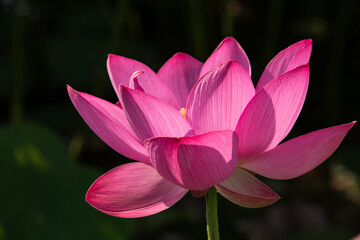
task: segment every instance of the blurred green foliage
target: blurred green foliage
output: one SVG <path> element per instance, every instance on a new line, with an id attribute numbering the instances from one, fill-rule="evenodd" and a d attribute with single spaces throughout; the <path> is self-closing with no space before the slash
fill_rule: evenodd
<path id="1" fill-rule="evenodd" d="M 252 65 L 254 85 L 269 60 L 280 50 L 301 39 L 312 38 L 314 42 L 311 64 L 311 79 L 308 95 L 302 112 L 288 139 L 313 130 L 360 119 L 358 72 L 360 48 L 360 2 L 356 0 L 335 1 L 319 0 L 290 1 L 278 0 L 191 0 L 169 1 L 124 0 L 62 1 L 28 0 L 1 0 L 0 6 L 0 105 L 3 112 L 0 123 L 0 240 L 27 239 L 205 239 L 204 198 L 196 199 L 188 195 L 172 208 L 156 215 L 139 219 L 120 219 L 104 215 L 91 208 L 84 200 L 86 191 L 92 182 L 104 172 L 129 160 L 116 153 L 95 136 L 78 115 L 67 96 L 65 84 L 69 84 L 73 87 L 113 102 L 117 101 L 106 72 L 106 54 L 112 53 L 139 60 L 157 71 L 164 62 L 176 52 L 186 52 L 204 62 L 223 38 L 230 35 L 236 38 L 247 52 Z M 242 209 L 219 197 L 220 234 L 223 239 L 347 239 L 359 233 L 360 211 L 360 136 L 359 127 L 355 125 L 334 156 L 314 171 L 302 177 L 286 182 L 264 180 L 284 198 L 277 203 L 264 209 Z"/>
<path id="2" fill-rule="evenodd" d="M 81 167 L 68 157 L 65 146 L 56 134 L 51 130 L 36 124 L 25 124 L 14 126 L 5 126 L 0 129 L 0 144 L 1 148 L 0 155 L 0 191 L 1 195 L 0 202 L 0 220 L 1 224 L 0 239 L 126 239 L 134 230 L 133 222 L 120 219 L 116 221 L 94 211 L 90 211 L 84 200 L 85 193 L 92 180 L 99 176 L 99 172 L 92 169 Z"/>

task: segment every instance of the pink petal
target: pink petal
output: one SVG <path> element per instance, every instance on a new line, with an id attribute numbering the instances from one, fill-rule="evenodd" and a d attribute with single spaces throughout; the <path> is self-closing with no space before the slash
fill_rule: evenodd
<path id="1" fill-rule="evenodd" d="M 203 64 L 194 58 L 186 54 L 182 53 L 177 53 L 164 64 L 158 73 L 159 78 L 162 80 L 173 93 L 176 96 L 177 100 L 181 107 L 185 107 L 187 98 L 190 92 L 194 85 L 197 81 Z"/>
<path id="2" fill-rule="evenodd" d="M 275 147 L 289 132 L 293 126 L 301 110 L 305 99 L 308 86 L 309 76 L 309 65 L 304 65 L 282 75 L 268 84 L 260 91 L 259 91 L 249 103 L 241 116 L 235 130 L 239 137 L 238 157 L 245 158 L 250 156 Z"/>
<path id="3" fill-rule="evenodd" d="M 291 179 L 302 175 L 312 170 L 328 158 L 337 148 L 347 133 L 356 122 L 349 123 L 315 131 L 298 137 L 288 141 L 278 146 L 272 150 L 245 160 L 239 165 L 242 167 L 269 178 L 278 179 Z"/>
<path id="4" fill-rule="evenodd" d="M 128 122 L 122 109 L 115 105 L 104 100 L 85 93 L 75 91 L 75 90 L 68 86 L 68 93 L 75 107 L 84 120 L 93 131 L 108 145 L 116 151 L 129 158 L 144 162 L 149 164 L 149 159 L 146 151 L 142 143 L 138 139 Z"/>
<path id="5" fill-rule="evenodd" d="M 121 85 L 120 90 L 121 97 L 120 100 L 121 103 L 127 118 L 135 133 L 142 142 L 147 139 L 153 137 L 181 137 L 189 134 L 193 134 L 193 131 L 191 127 L 178 110 L 154 97 L 142 92 L 136 91 Z"/>
<path id="6" fill-rule="evenodd" d="M 196 190 L 204 190 L 227 179 L 233 172 L 237 163 L 236 154 L 237 138 L 235 133 L 231 131 L 217 131 L 195 136 L 178 138 L 152 138 L 145 141 L 145 146 L 148 151 L 152 164 L 156 168 L 160 175 L 171 182 L 187 189 Z"/>
<path id="7" fill-rule="evenodd" d="M 255 94 L 255 90 L 249 75 L 248 73 L 239 63 L 231 61 L 219 66 L 201 78 L 194 87 L 189 96 L 187 104 L 187 117 L 189 122 L 197 134 L 219 130 L 234 130 L 241 114 L 248 103 Z"/>
<path id="8" fill-rule="evenodd" d="M 255 208 L 267 206 L 275 202 L 281 198 L 271 189 L 252 174 L 245 170 L 240 168 L 236 168 L 235 172 L 225 181 L 215 186 L 220 194 L 232 202 L 236 204 L 244 207 Z"/>
<path id="9" fill-rule="evenodd" d="M 278 53 L 269 63 L 266 67 L 256 87 L 256 92 L 260 91 L 263 87 L 274 79 L 278 77 L 286 72 L 291 70 L 297 67 L 305 64 L 309 62 L 310 55 L 312 50 L 312 39 L 303 40 L 292 45 Z"/>
<path id="10" fill-rule="evenodd" d="M 142 75 L 144 72 L 140 70 L 134 72 L 130 79 L 129 86 L 132 89 L 137 90 L 143 92 L 144 92 L 144 90 L 141 86 L 138 81 L 138 76 Z"/>
<path id="11" fill-rule="evenodd" d="M 138 77 L 138 82 L 141 86 L 145 92 L 160 99 L 165 102 L 175 107 L 180 109 L 181 108 L 172 92 L 168 88 L 159 78 L 156 73 L 144 64 L 134 60 L 120 56 L 109 54 L 107 62 L 107 67 L 108 71 L 113 87 L 119 98 L 120 98 L 119 87 L 120 85 L 129 86 L 129 82 L 134 72 L 141 70 L 145 73 Z"/>
<path id="12" fill-rule="evenodd" d="M 94 182 L 88 191 L 86 197 L 86 201 L 92 206 L 100 211 L 113 216 L 127 218 L 131 218 L 142 217 L 154 214 L 164 210 L 170 207 L 177 202 L 186 194 L 187 190 L 173 184 L 164 179 L 158 174 L 154 168 L 145 164 L 137 162 L 138 163 L 130 163 L 119 166 L 111 170 L 100 177 Z"/>
<path id="13" fill-rule="evenodd" d="M 222 64 L 223 64 L 229 61 L 235 61 L 242 65 L 245 70 L 251 75 L 251 69 L 249 60 L 245 52 L 238 42 L 232 37 L 227 37 L 218 46 L 204 64 L 200 74 L 200 78 L 210 71 Z"/>

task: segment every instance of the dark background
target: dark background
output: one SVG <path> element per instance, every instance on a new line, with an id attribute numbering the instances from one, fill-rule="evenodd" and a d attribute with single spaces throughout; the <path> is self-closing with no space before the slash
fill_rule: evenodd
<path id="1" fill-rule="evenodd" d="M 128 161 L 104 144 L 85 124 L 72 105 L 66 91 L 66 83 L 74 88 L 114 102 L 118 101 L 108 78 L 105 64 L 108 52 L 139 60 L 157 71 L 165 61 L 177 52 L 185 52 L 204 62 L 224 37 L 234 36 L 246 51 L 251 63 L 255 85 L 265 66 L 278 51 L 302 39 L 313 38 L 310 85 L 304 108 L 288 139 L 315 130 L 359 119 L 360 13 L 360 2 L 356 0 L 335 1 L 321 0 L 287 1 L 184 0 L 172 1 L 121 0 L 59 1 L 31 0 L 0 0 L 0 104 L 2 113 L 0 131 L 0 239 L 154 239 L 173 240 L 206 238 L 204 198 L 194 198 L 189 194 L 173 207 L 153 216 L 137 219 L 123 219 L 107 216 L 91 208 L 84 200 L 87 189 L 94 180 L 109 169 Z M 285 181 L 264 180 L 284 198 L 270 207 L 258 209 L 245 209 L 231 203 L 219 196 L 219 212 L 221 239 L 349 239 L 360 232 L 360 133 L 358 123 L 349 133 L 335 154 L 314 171 L 296 179 Z"/>

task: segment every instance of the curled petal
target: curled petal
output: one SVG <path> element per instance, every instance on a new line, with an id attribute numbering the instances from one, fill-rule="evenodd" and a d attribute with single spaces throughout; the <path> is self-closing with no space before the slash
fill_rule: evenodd
<path id="1" fill-rule="evenodd" d="M 251 74 L 251 69 L 249 60 L 245 52 L 238 42 L 232 37 L 227 37 L 218 46 L 204 64 L 200 74 L 200 78 L 210 71 L 222 64 L 223 64 L 229 61 L 236 61 L 247 71 L 250 76 Z"/>
<path id="2" fill-rule="evenodd" d="M 153 167 L 142 163 L 128 163 L 115 168 L 106 173 L 97 179 L 92 185 L 88 191 L 86 197 L 86 201 L 95 208 L 109 215 L 126 218 L 133 218 L 142 217 L 154 214 L 164 210 L 170 207 L 177 202 L 186 194 L 187 190 L 173 184 L 162 178 Z"/>
<path id="3" fill-rule="evenodd" d="M 197 134 L 219 130 L 234 130 L 241 114 L 248 103 L 255 94 L 255 90 L 249 75 L 247 71 L 237 62 L 230 61 L 220 66 L 209 72 L 200 79 L 194 87 L 189 96 L 187 104 L 188 120 Z"/>
<path id="4" fill-rule="evenodd" d="M 120 101 L 129 122 L 135 133 L 142 142 L 148 138 L 164 136 L 173 137 L 181 137 L 192 133 L 193 131 L 188 122 L 184 118 L 178 110 L 154 97 L 142 92 L 136 91 L 121 85 L 120 90 L 121 96 Z"/>
<path id="5" fill-rule="evenodd" d="M 138 139 L 128 122 L 122 109 L 115 105 L 104 100 L 85 93 L 76 91 L 69 86 L 68 87 L 68 93 L 75 107 L 84 120 L 93 131 L 108 145 L 116 151 L 129 158 L 144 162 L 149 164 L 149 158 L 147 157 L 147 153 L 142 143 Z"/>
<path id="6" fill-rule="evenodd" d="M 177 100 L 181 107 L 185 107 L 187 98 L 191 90 L 195 84 L 198 80 L 201 69 L 203 64 L 199 61 L 192 57 L 184 53 L 177 53 L 166 62 L 161 68 L 158 72 L 159 77 L 172 92 L 176 96 Z"/>
<path id="7" fill-rule="evenodd" d="M 138 77 L 138 82 L 146 93 L 156 97 L 169 104 L 177 108 L 181 108 L 172 92 L 168 88 L 159 78 L 156 73 L 144 64 L 140 62 L 127 58 L 120 56 L 109 54 L 107 62 L 107 67 L 109 75 L 114 89 L 120 100 L 119 86 L 122 85 L 129 87 L 129 82 L 134 72 L 139 71 L 145 73 Z"/>
<path id="8" fill-rule="evenodd" d="M 298 137 L 281 144 L 272 150 L 245 160 L 239 163 L 240 166 L 263 176 L 275 179 L 291 179 L 302 175 L 312 170 L 328 158 L 337 148 L 347 133 L 356 122 L 352 122 L 350 123 L 327 128 L 315 131 Z"/>
<path id="9" fill-rule="evenodd" d="M 178 138 L 152 138 L 145 141 L 145 145 L 153 165 L 157 170 L 161 176 L 173 183 L 187 189 L 196 190 L 203 190 L 222 182 L 232 174 L 236 166 L 236 154 L 237 138 L 235 133 L 231 131 L 218 131 L 195 136 Z"/>
<path id="10" fill-rule="evenodd" d="M 262 182 L 246 170 L 237 167 L 232 176 L 225 181 L 215 186 L 220 194 L 232 202 L 238 205 L 245 207 L 251 208 L 255 208 L 267 206 L 275 202 L 281 198 L 275 193 L 275 192 Z"/>
<path id="11" fill-rule="evenodd" d="M 131 77 L 129 83 L 129 88 L 143 92 L 144 92 L 144 90 L 141 86 L 138 81 L 138 76 L 142 75 L 144 72 L 140 70 L 136 71 L 135 71 Z"/>
<path id="12" fill-rule="evenodd" d="M 309 65 L 304 65 L 282 75 L 265 86 L 262 90 L 258 92 L 248 104 L 240 118 L 235 131 L 239 137 L 238 157 L 244 158 L 275 147 L 289 132 L 293 126 L 300 112 L 304 102 L 307 91 L 309 78 Z"/>
<path id="13" fill-rule="evenodd" d="M 264 86 L 284 73 L 296 68 L 309 62 L 310 57 L 312 49 L 312 39 L 303 40 L 292 45 L 278 53 L 269 63 L 266 67 L 261 77 L 260 78 L 256 87 L 256 92 L 260 91 Z"/>

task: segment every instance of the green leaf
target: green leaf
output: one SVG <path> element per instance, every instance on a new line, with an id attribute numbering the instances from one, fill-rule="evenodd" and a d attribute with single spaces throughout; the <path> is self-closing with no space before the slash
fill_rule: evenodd
<path id="1" fill-rule="evenodd" d="M 128 239 L 134 229 L 134 220 L 116 218 L 105 215 L 90 207 L 85 201 L 85 195 L 88 188 L 95 179 L 101 175 L 97 172 L 79 165 L 69 159 L 64 145 L 57 135 L 49 129 L 36 125 L 27 124 L 16 126 L 4 126 L 0 128 L 0 239 L 105 239 Z"/>

